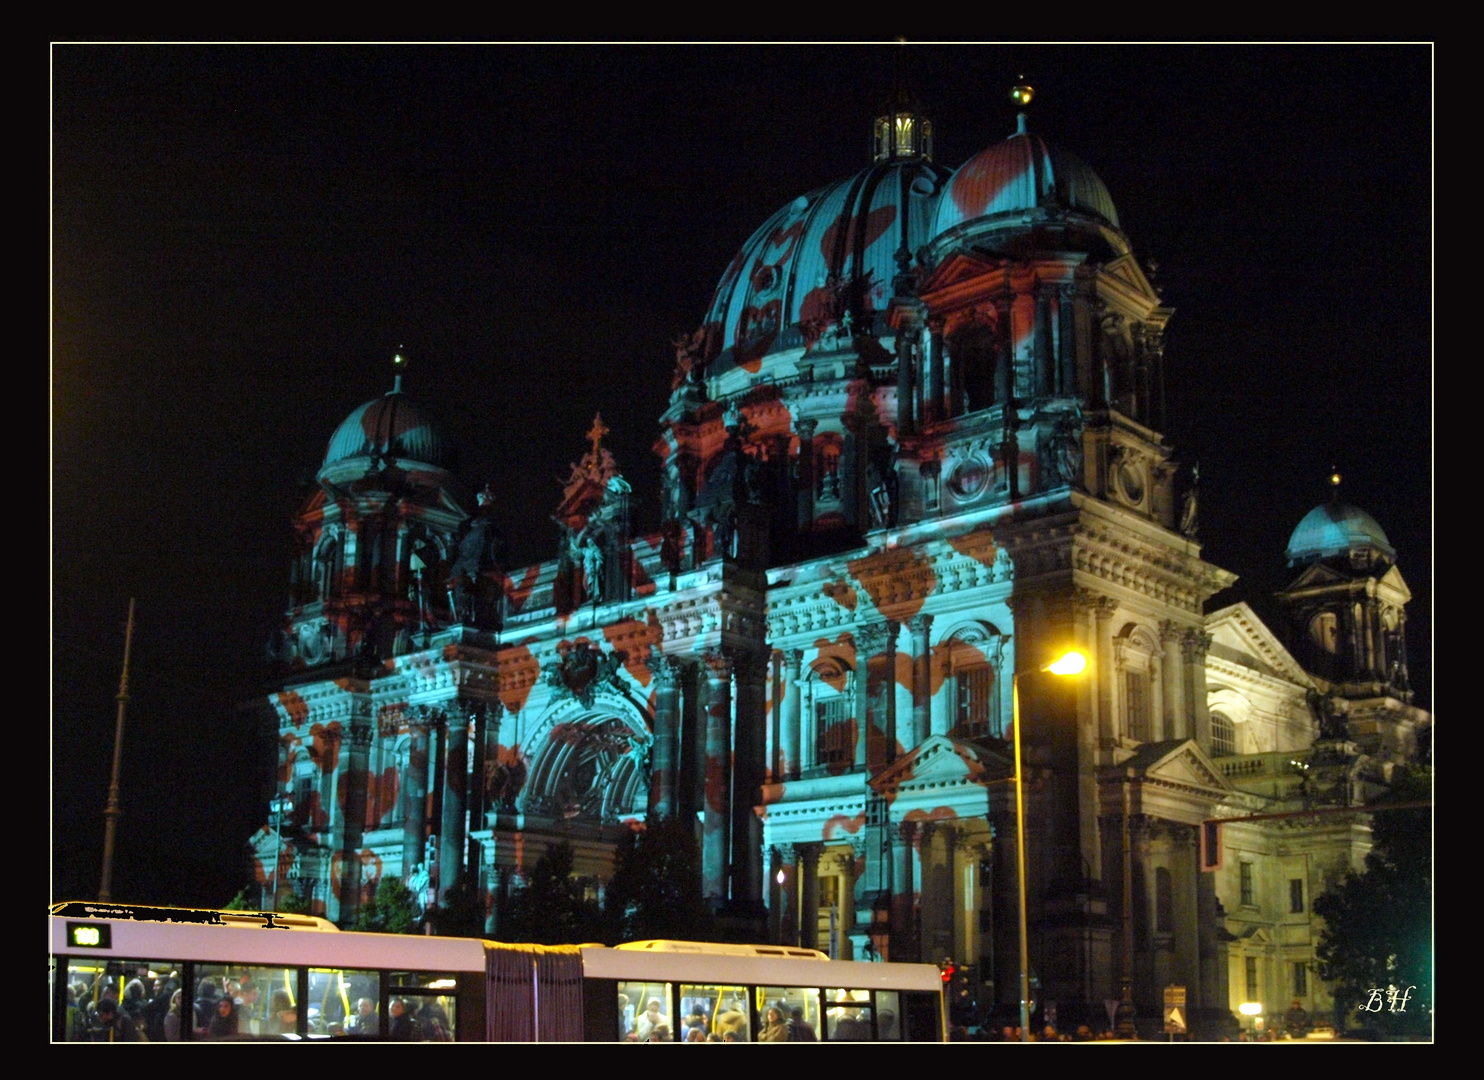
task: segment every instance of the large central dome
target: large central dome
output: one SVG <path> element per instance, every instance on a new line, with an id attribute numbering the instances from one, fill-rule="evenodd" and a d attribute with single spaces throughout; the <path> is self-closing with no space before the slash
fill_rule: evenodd
<path id="1" fill-rule="evenodd" d="M 848 312 L 856 323 L 885 308 L 891 295 L 899 250 L 912 254 L 930 237 L 937 196 L 950 173 L 923 156 L 881 161 L 848 178 L 797 198 L 769 218 L 742 247 L 722 277 L 705 320 L 705 351 L 713 376 L 736 366 L 756 374 L 769 354 L 811 344 L 821 331 Z"/>

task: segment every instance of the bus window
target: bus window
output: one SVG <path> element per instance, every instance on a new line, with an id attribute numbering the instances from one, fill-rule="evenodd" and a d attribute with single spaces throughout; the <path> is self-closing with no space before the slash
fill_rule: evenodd
<path id="1" fill-rule="evenodd" d="M 165 1019 L 173 996 L 180 986 L 179 963 L 168 961 L 119 961 L 96 958 L 73 958 L 66 967 L 67 1011 L 63 1037 L 65 1041 L 166 1041 Z M 177 1022 L 174 1038 L 179 1038 L 179 1027 Z"/>
<path id="2" fill-rule="evenodd" d="M 682 1011 L 686 1019 L 685 1031 L 680 1038 L 692 1041 L 723 1041 L 746 1042 L 751 1040 L 752 1022 L 746 987 L 735 986 L 682 984 L 680 988 Z M 703 1033 L 699 1038 L 693 1038 L 690 1033 L 699 1030 Z M 694 1022 L 702 1020 L 703 1026 Z"/>
<path id="3" fill-rule="evenodd" d="M 392 972 L 389 977 L 390 992 L 385 1038 L 397 1041 L 454 1041 L 457 1030 L 457 1001 L 458 977 L 454 972 Z"/>
<path id="4" fill-rule="evenodd" d="M 826 1039 L 833 1041 L 874 1041 L 874 1025 L 870 991 L 864 990 L 828 989 L 825 993 L 828 1004 L 826 1010 Z"/>
<path id="5" fill-rule="evenodd" d="M 820 1027 L 820 1005 L 819 990 L 794 987 L 764 987 L 757 989 L 757 999 L 760 1016 L 760 1039 L 768 1034 L 769 1024 L 768 1008 L 777 1008 L 786 1027 L 786 1038 L 769 1037 L 766 1041 L 815 1041 Z"/>
<path id="6" fill-rule="evenodd" d="M 674 1041 L 674 1028 L 669 1013 L 672 985 L 668 983 L 618 981 L 617 986 L 617 1007 L 619 1011 L 619 1024 L 620 1040 L 627 1042 L 647 1042 Z"/>
<path id="7" fill-rule="evenodd" d="M 899 993 L 895 991 L 876 991 L 875 998 L 877 1029 L 877 1038 L 882 1041 L 899 1041 L 902 1037 L 899 1023 L 900 1011 Z"/>
<path id="8" fill-rule="evenodd" d="M 195 1038 L 213 1040 L 292 1036 L 298 1033 L 299 968 L 198 964 L 194 968 L 195 983 L 193 1003 L 183 1002 L 183 1006 L 194 1013 Z"/>
<path id="9" fill-rule="evenodd" d="M 312 968 L 310 972 L 307 1014 L 307 1033 L 312 1038 L 318 1036 L 340 1037 L 348 1035 L 376 1035 L 378 1028 L 376 1009 L 380 986 L 378 973 L 374 971 Z"/>

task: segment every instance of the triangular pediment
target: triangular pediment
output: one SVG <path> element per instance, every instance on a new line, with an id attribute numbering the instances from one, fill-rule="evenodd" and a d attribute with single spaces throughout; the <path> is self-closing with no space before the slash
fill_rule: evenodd
<path id="1" fill-rule="evenodd" d="M 327 499 L 327 493 L 323 487 L 317 487 L 299 511 L 299 517 L 306 517 L 316 515 L 322 511 Z"/>
<path id="2" fill-rule="evenodd" d="M 1270 675 L 1308 687 L 1313 685 L 1311 678 L 1280 640 L 1245 602 L 1240 602 L 1207 615 L 1204 627 L 1213 640 L 1212 655 L 1220 657 L 1227 649 L 1243 658 L 1246 666 L 1251 666 Z"/>
<path id="3" fill-rule="evenodd" d="M 1131 768 L 1147 782 L 1159 783 L 1188 788 L 1197 788 L 1223 795 L 1234 790 L 1210 759 L 1194 740 L 1187 739 L 1145 744 L 1123 767 Z"/>
<path id="4" fill-rule="evenodd" d="M 1288 587 L 1286 591 L 1296 591 L 1307 588 L 1337 584 L 1346 584 L 1356 579 L 1324 563 L 1316 562 L 1305 569 Z"/>
<path id="5" fill-rule="evenodd" d="M 277 857 L 277 853 L 282 847 L 282 839 L 278 832 L 269 825 L 264 825 L 249 838 L 248 847 L 262 860 L 270 863 Z"/>
<path id="6" fill-rule="evenodd" d="M 1134 256 L 1130 254 L 1119 257 L 1103 266 L 1102 274 L 1125 285 L 1134 291 L 1153 301 L 1158 302 L 1158 296 Z"/>
<path id="7" fill-rule="evenodd" d="M 1380 584 L 1398 591 L 1401 595 L 1401 602 L 1405 603 L 1411 600 L 1410 590 L 1396 566 L 1392 566 L 1381 579 Z"/>
<path id="8" fill-rule="evenodd" d="M 920 785 L 940 785 L 1000 777 L 1009 765 L 992 752 L 939 735 L 930 737 L 911 752 L 875 776 L 870 783 L 878 792 L 893 788 L 907 790 Z"/>
<path id="9" fill-rule="evenodd" d="M 983 276 L 992 272 L 999 273 L 1003 268 L 1003 263 L 964 252 L 957 252 L 942 261 L 918 287 L 918 295 L 927 300 L 932 294 L 941 292 L 960 284 Z"/>

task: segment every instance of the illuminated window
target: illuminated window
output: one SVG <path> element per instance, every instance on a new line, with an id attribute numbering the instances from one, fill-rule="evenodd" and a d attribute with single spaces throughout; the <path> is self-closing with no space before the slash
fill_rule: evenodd
<path id="1" fill-rule="evenodd" d="M 1149 675 L 1140 671 L 1125 671 L 1125 695 L 1129 738 L 1139 741 L 1149 741 L 1150 734 Z"/>
<path id="2" fill-rule="evenodd" d="M 1239 864 L 1240 884 L 1240 903 L 1245 906 L 1255 906 L 1254 871 L 1253 863 L 1244 861 Z"/>
<path id="3" fill-rule="evenodd" d="M 1210 716 L 1211 724 L 1212 756 L 1228 756 L 1236 753 L 1236 738 L 1234 724 L 1229 718 L 1222 714 L 1213 712 Z"/>
<path id="4" fill-rule="evenodd" d="M 1307 966 L 1305 962 L 1296 962 L 1292 965 L 1293 971 L 1293 993 L 1295 997 L 1302 997 L 1307 995 Z"/>
<path id="5" fill-rule="evenodd" d="M 816 764 L 821 765 L 847 765 L 853 763 L 855 735 L 848 699 L 841 695 L 816 702 Z"/>
<path id="6" fill-rule="evenodd" d="M 961 737 L 977 738 L 999 733 L 991 731 L 991 721 L 994 683 L 992 670 L 988 664 L 982 664 L 957 673 L 955 677 L 955 690 L 957 711 L 956 724 Z"/>
<path id="7" fill-rule="evenodd" d="M 1005 639 L 992 626 L 976 624 L 957 630 L 949 641 L 948 665 L 951 672 L 951 700 L 948 704 L 953 721 L 953 735 L 963 738 L 1003 737 L 1003 703 L 1000 699 L 1004 688 L 997 675 L 1004 659 Z"/>
<path id="8" fill-rule="evenodd" d="M 1129 623 L 1114 640 L 1116 669 L 1121 673 L 1117 683 L 1121 705 L 1123 737 L 1131 741 L 1146 742 L 1159 737 L 1156 723 L 1160 706 L 1156 693 L 1162 662 L 1162 650 L 1148 629 Z"/>
<path id="9" fill-rule="evenodd" d="M 1245 957 L 1245 972 L 1246 996 L 1249 1001 L 1259 1001 L 1259 993 L 1257 957 Z"/>

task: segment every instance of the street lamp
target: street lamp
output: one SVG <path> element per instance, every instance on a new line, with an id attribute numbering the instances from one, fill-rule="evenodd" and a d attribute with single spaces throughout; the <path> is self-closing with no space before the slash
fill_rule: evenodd
<path id="1" fill-rule="evenodd" d="M 1026 888 L 1025 821 L 1023 794 L 1023 775 L 1021 749 L 1021 723 L 1018 685 L 1019 671 L 1012 674 L 1012 716 L 1015 772 L 1018 908 L 1020 963 L 1020 1022 L 1022 1042 L 1030 1042 L 1028 932 Z M 1087 666 L 1087 657 L 1079 651 L 1070 650 L 1038 670 L 1064 676 L 1079 675 Z"/>

